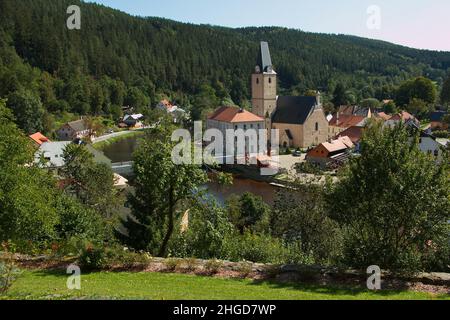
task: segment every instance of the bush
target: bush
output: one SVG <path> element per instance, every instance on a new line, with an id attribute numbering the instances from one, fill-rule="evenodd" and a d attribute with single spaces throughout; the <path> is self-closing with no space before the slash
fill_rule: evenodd
<path id="1" fill-rule="evenodd" d="M 208 260 L 205 265 L 205 270 L 210 274 L 214 274 L 218 273 L 223 266 L 223 262 L 219 260 L 215 259 L 211 259 L 213 260 Z"/>
<path id="2" fill-rule="evenodd" d="M 198 265 L 197 259 L 193 258 L 188 258 L 184 260 L 185 268 L 185 269 L 187 272 L 191 272 L 195 271 Z"/>
<path id="3" fill-rule="evenodd" d="M 308 263 L 312 260 L 302 253 L 298 246 L 292 245 L 284 245 L 281 240 L 267 235 L 258 235 L 247 232 L 242 235 L 235 235 L 226 241 L 227 245 L 226 251 L 228 256 L 225 258 L 233 261 L 243 261 L 243 260 L 261 263 L 273 263 L 277 264 L 292 263 Z"/>
<path id="4" fill-rule="evenodd" d="M 108 267 L 108 261 L 106 251 L 102 245 L 97 247 L 92 244 L 88 244 L 82 251 L 79 257 L 78 262 L 80 263 L 81 267 L 85 268 L 89 270 L 99 270 Z"/>
<path id="5" fill-rule="evenodd" d="M 169 258 L 165 260 L 164 263 L 165 266 L 167 271 L 172 272 L 176 271 L 176 269 L 180 266 L 181 262 L 181 260 L 179 259 L 173 258 Z"/>
<path id="6" fill-rule="evenodd" d="M 13 254 L 7 251 L 7 245 L 1 245 L 5 251 L 0 257 L 0 296 L 5 295 L 13 284 L 21 274 L 20 270 L 17 267 L 15 263 Z"/>
<path id="7" fill-rule="evenodd" d="M 436 138 L 450 138 L 450 132 L 448 131 L 434 131 L 433 134 Z"/>
<path id="8" fill-rule="evenodd" d="M 253 270 L 253 266 L 252 263 L 247 262 L 243 261 L 244 262 L 239 263 L 237 270 L 243 278 L 245 278 L 251 274 Z"/>

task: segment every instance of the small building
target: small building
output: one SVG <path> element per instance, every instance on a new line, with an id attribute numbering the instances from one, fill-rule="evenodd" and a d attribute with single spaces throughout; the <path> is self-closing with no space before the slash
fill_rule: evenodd
<path id="1" fill-rule="evenodd" d="M 226 142 L 227 130 L 233 130 L 235 131 L 241 129 L 245 132 L 250 129 L 254 129 L 258 134 L 258 130 L 265 129 L 265 120 L 262 118 L 250 112 L 238 107 L 229 107 L 225 106 L 219 108 L 207 118 L 207 129 L 218 129 L 222 133 L 224 140 L 224 155 L 226 155 Z M 245 148 L 246 155 L 250 156 L 253 155 L 257 156 L 259 152 L 258 146 L 247 144 Z"/>
<path id="2" fill-rule="evenodd" d="M 171 103 L 166 99 L 165 99 L 158 103 L 159 104 L 155 107 L 159 110 L 163 111 L 172 116 L 174 123 L 178 123 L 184 119 L 186 118 L 187 114 L 185 110 Z"/>
<path id="3" fill-rule="evenodd" d="M 65 164 L 63 155 L 65 150 L 67 146 L 73 143 L 69 141 L 59 141 L 55 142 L 46 142 L 41 145 L 35 154 L 35 163 L 40 164 L 42 168 L 53 169 L 58 169 L 63 168 Z M 89 144 L 84 145 L 88 151 L 93 155 L 94 162 L 98 163 L 102 163 L 110 166 L 112 165 L 111 160 L 104 155 L 103 152 L 97 150 Z"/>
<path id="4" fill-rule="evenodd" d="M 125 115 L 122 121 L 123 125 L 124 124 L 130 128 L 142 128 L 143 126 L 142 120 L 144 116 L 141 114 L 132 114 L 130 115 Z"/>
<path id="5" fill-rule="evenodd" d="M 325 142 L 312 149 L 307 153 L 306 158 L 307 162 L 317 165 L 324 169 L 328 167 L 338 166 L 341 165 L 347 161 L 350 154 L 350 150 L 355 146 L 352 142 L 349 137 L 345 136 L 329 142 Z"/>
<path id="6" fill-rule="evenodd" d="M 362 115 L 344 114 L 336 113 L 333 117 L 329 122 L 328 139 L 331 139 L 347 129 L 354 126 L 363 127 L 365 126 L 368 118 Z"/>
<path id="7" fill-rule="evenodd" d="M 40 146 L 44 143 L 47 142 L 51 142 L 50 140 L 41 133 L 39 132 L 36 133 L 29 136 L 29 138 L 34 142 L 35 146 L 39 147 Z"/>
<path id="8" fill-rule="evenodd" d="M 448 130 L 449 128 L 449 124 L 445 122 L 444 121 L 444 117 L 449 113 L 445 111 L 435 111 L 430 114 L 431 128 L 431 130 Z"/>
<path id="9" fill-rule="evenodd" d="M 351 127 L 345 130 L 336 136 L 335 139 L 343 138 L 344 137 L 348 137 L 354 145 L 355 147 L 355 151 L 358 152 L 360 151 L 360 144 L 364 130 L 364 127 L 354 126 Z"/>
<path id="10" fill-rule="evenodd" d="M 414 116 L 409 113 L 405 111 L 401 111 L 400 113 L 395 114 L 388 119 L 385 123 L 386 126 L 392 127 L 400 123 L 409 123 L 409 122 L 413 123 L 417 125 L 420 125 L 420 123 Z"/>
<path id="11" fill-rule="evenodd" d="M 446 146 L 435 137 L 431 134 L 430 134 L 423 130 L 421 130 L 419 126 L 413 122 L 409 121 L 407 124 L 410 129 L 412 134 L 419 132 L 419 149 L 424 153 L 433 156 L 437 162 L 441 162 L 443 159 L 444 153 Z"/>
<path id="12" fill-rule="evenodd" d="M 306 148 L 320 144 L 328 139 L 328 123 L 320 100 L 320 96 L 278 96 L 276 103 L 276 109 L 271 119 L 272 125 L 272 129 L 278 129 L 280 138 L 280 146 L 287 148 Z"/>
<path id="13" fill-rule="evenodd" d="M 358 106 L 354 106 L 350 105 L 351 106 L 340 106 L 338 112 L 340 115 L 344 115 L 351 116 L 351 115 L 356 116 L 361 116 L 367 118 L 371 118 L 372 116 L 372 111 L 370 108 L 366 108 Z"/>
<path id="14" fill-rule="evenodd" d="M 49 169 L 58 169 L 63 167 L 65 163 L 64 160 L 63 155 L 65 148 L 72 142 L 68 141 L 59 141 L 57 142 L 46 142 L 41 145 L 38 150 L 35 154 L 35 163 L 39 164 L 43 167 Z"/>
<path id="15" fill-rule="evenodd" d="M 84 119 L 75 121 L 69 122 L 65 124 L 57 131 L 58 139 L 62 141 L 72 141 L 76 139 L 90 138 L 93 136 L 92 131 L 89 127 L 87 123 Z"/>

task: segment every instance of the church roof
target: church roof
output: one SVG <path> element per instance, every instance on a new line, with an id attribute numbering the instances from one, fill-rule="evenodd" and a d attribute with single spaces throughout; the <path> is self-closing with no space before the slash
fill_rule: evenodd
<path id="1" fill-rule="evenodd" d="M 264 119 L 246 110 L 235 107 L 228 107 L 224 106 L 219 108 L 212 114 L 207 118 L 210 120 L 214 120 L 222 122 L 236 123 L 253 122 L 260 122 L 264 121 Z"/>
<path id="2" fill-rule="evenodd" d="M 269 72 L 269 69 L 272 69 L 272 62 L 268 42 L 261 41 L 260 46 L 260 52 L 258 58 L 258 66 L 261 68 L 261 72 Z"/>
<path id="3" fill-rule="evenodd" d="M 277 100 L 277 107 L 275 112 L 272 117 L 272 123 L 298 124 L 303 125 L 311 112 L 317 104 L 317 98 L 313 96 L 280 96 Z"/>

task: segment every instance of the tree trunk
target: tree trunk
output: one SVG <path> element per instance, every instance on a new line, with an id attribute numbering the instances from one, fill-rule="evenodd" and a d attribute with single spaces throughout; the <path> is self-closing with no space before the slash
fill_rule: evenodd
<path id="1" fill-rule="evenodd" d="M 165 257 L 167 254 L 167 249 L 168 243 L 173 233 L 174 227 L 174 208 L 175 206 L 173 196 L 173 190 L 172 187 L 170 191 L 169 202 L 169 208 L 168 217 L 169 215 L 168 228 L 166 234 L 160 248 L 158 256 L 161 257 Z"/>

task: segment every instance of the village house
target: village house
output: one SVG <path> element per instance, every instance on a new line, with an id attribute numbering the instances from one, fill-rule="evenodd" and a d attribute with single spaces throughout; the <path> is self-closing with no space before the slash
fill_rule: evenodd
<path id="1" fill-rule="evenodd" d="M 437 138 L 421 129 L 416 123 L 410 121 L 406 123 L 412 134 L 419 132 L 419 149 L 424 153 L 433 156 L 437 162 L 441 162 L 443 159 L 444 152 L 446 148 L 446 144 L 441 143 Z"/>
<path id="2" fill-rule="evenodd" d="M 318 166 L 324 169 L 328 167 L 336 167 L 341 165 L 347 161 L 350 155 L 352 148 L 354 148 L 354 144 L 352 142 L 349 137 L 345 136 L 331 141 L 322 143 L 317 146 L 309 151 L 306 156 L 306 161 L 310 163 Z"/>
<path id="3" fill-rule="evenodd" d="M 334 139 L 338 139 L 344 137 L 348 137 L 354 145 L 354 151 L 359 153 L 360 149 L 360 144 L 364 130 L 364 127 L 356 126 L 352 126 L 337 135 Z"/>
<path id="4" fill-rule="evenodd" d="M 87 122 L 83 119 L 75 121 L 69 122 L 63 125 L 57 132 L 58 139 L 62 141 L 72 141 L 78 139 L 91 138 L 92 134 Z"/>
<path id="5" fill-rule="evenodd" d="M 363 127 L 367 124 L 368 117 L 363 115 L 345 114 L 340 114 L 338 111 L 329 122 L 328 138 L 330 139 L 336 136 L 347 129 L 355 126 L 359 127 Z"/>
<path id="6" fill-rule="evenodd" d="M 419 125 L 420 123 L 414 116 L 409 113 L 405 111 L 402 111 L 398 113 L 393 115 L 389 118 L 389 119 L 385 121 L 385 125 L 390 127 L 394 127 L 396 125 L 400 123 L 406 123 L 410 122 Z"/>
<path id="7" fill-rule="evenodd" d="M 327 140 L 328 136 L 328 122 L 325 116 L 319 93 L 314 97 L 290 96 L 277 96 L 277 74 L 273 67 L 268 44 L 267 42 L 261 42 L 258 62 L 252 77 L 252 112 L 265 120 L 265 126 L 269 129 L 278 129 L 280 134 L 280 145 L 284 147 L 305 148 L 316 145 Z"/>
<path id="8" fill-rule="evenodd" d="M 236 130 L 241 129 L 245 132 L 249 129 L 254 129 L 258 134 L 258 130 L 265 129 L 265 121 L 263 118 L 241 108 L 235 107 L 228 107 L 224 106 L 219 108 L 212 114 L 208 118 L 206 128 L 209 129 L 217 129 L 222 133 L 224 140 L 224 151 L 223 155 L 226 155 L 226 130 Z M 257 156 L 259 152 L 258 147 L 259 144 L 255 145 L 246 140 L 245 152 L 247 157 Z M 232 157 L 240 156 L 235 153 Z"/>
<path id="9" fill-rule="evenodd" d="M 42 145 L 42 144 L 46 142 L 50 142 L 50 140 L 41 133 L 39 132 L 36 133 L 29 136 L 29 137 L 34 143 L 36 147 L 38 147 Z"/>
<path id="10" fill-rule="evenodd" d="M 182 119 L 186 118 L 186 111 L 183 109 L 171 103 L 166 99 L 160 101 L 156 107 L 157 109 L 165 112 L 171 115 L 173 119 L 174 123 L 178 123 L 183 120 Z"/>
<path id="11" fill-rule="evenodd" d="M 143 126 L 142 120 L 144 116 L 141 114 L 128 114 L 130 115 L 125 115 L 122 121 L 123 124 L 127 127 L 137 129 L 142 128 Z"/>
<path id="12" fill-rule="evenodd" d="M 449 128 L 449 124 L 444 122 L 444 117 L 449 114 L 445 111 L 435 111 L 430 114 L 431 125 L 431 129 L 434 130 L 448 130 Z"/>

